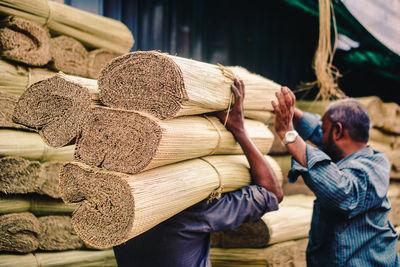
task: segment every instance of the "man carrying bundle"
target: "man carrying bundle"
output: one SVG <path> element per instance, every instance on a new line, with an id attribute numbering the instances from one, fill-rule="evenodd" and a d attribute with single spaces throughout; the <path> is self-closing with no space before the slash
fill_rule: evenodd
<path id="1" fill-rule="evenodd" d="M 304 113 L 294 107 L 295 101 L 295 96 L 288 88 L 284 87 L 276 95 L 278 102 L 272 101 L 275 113 L 275 129 L 295 161 L 289 174 L 289 181 L 294 183 L 301 174 L 304 181 L 316 196 L 307 250 L 307 266 L 399 266 L 399 259 L 397 249 L 398 235 L 387 218 L 390 208 L 390 204 L 386 195 L 388 191 L 390 167 L 387 157 L 382 153 L 374 150 L 367 145 L 369 137 L 369 118 L 364 107 L 357 101 L 353 99 L 340 100 L 329 106 L 320 123 L 318 116 L 308 113 Z M 306 144 L 304 140 L 309 140 L 319 146 L 322 150 Z M 298 133 L 293 129 L 295 125 Z"/>
<path id="2" fill-rule="evenodd" d="M 244 96 L 244 85 L 242 81 L 235 80 L 234 84 L 231 89 L 235 96 L 235 103 L 228 117 L 224 111 L 216 114 L 223 123 L 227 119 L 226 128 L 231 131 L 242 148 L 249 162 L 253 185 L 244 187 L 236 191 L 223 194 L 219 199 L 214 199 L 209 203 L 205 200 L 187 209 L 140 235 L 114 248 L 116 259 L 119 266 L 140 266 L 187 267 L 191 266 L 198 267 L 211 266 L 209 258 L 210 244 L 210 232 L 233 229 L 244 223 L 260 219 L 266 212 L 278 209 L 278 203 L 282 201 L 283 195 L 280 185 L 271 168 L 264 157 L 249 138 L 244 128 L 243 104 Z"/>

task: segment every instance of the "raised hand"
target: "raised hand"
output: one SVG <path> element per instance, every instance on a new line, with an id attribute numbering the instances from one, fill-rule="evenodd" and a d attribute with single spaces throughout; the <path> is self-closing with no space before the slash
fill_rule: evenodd
<path id="1" fill-rule="evenodd" d="M 296 99 L 295 96 L 290 89 L 286 87 L 282 87 L 280 92 L 276 93 L 277 102 L 273 100 L 271 102 L 274 109 L 275 117 L 275 125 L 274 123 L 275 130 L 282 140 L 286 132 L 294 129 L 293 122 L 293 118 L 295 111 L 295 103 Z"/>

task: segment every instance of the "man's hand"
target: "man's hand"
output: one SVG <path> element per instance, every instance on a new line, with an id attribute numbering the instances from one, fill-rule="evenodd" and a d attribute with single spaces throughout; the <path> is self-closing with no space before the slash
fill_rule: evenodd
<path id="1" fill-rule="evenodd" d="M 245 92 L 245 88 L 244 84 L 242 80 L 235 79 L 233 85 L 231 85 L 231 90 L 235 97 L 235 101 L 231 111 L 228 115 L 227 112 L 223 111 L 216 113 L 216 115 L 223 124 L 224 124 L 226 120 L 226 128 L 231 131 L 234 136 L 239 133 L 244 132 L 244 109 L 243 104 Z"/>
<path id="2" fill-rule="evenodd" d="M 293 117 L 296 123 L 302 119 L 303 112 L 295 107 L 295 97 L 293 93 L 286 87 L 282 87 L 281 92 L 277 92 L 276 95 L 278 102 L 271 101 L 275 114 L 275 130 L 279 137 L 283 140 L 286 132 L 294 129 L 293 122 Z M 295 160 L 301 164 L 302 166 L 307 167 L 306 143 L 304 141 L 300 136 L 297 136 L 294 142 L 287 144 L 286 147 Z"/>
<path id="3" fill-rule="evenodd" d="M 286 132 L 294 129 L 293 122 L 293 118 L 295 111 L 295 103 L 296 99 L 294 95 L 288 87 L 282 87 L 280 92 L 276 93 L 277 102 L 273 100 L 271 102 L 274 109 L 275 117 L 275 124 L 274 122 L 275 131 L 282 140 L 284 137 Z"/>
<path id="4" fill-rule="evenodd" d="M 225 112 L 219 112 L 216 114 L 222 123 L 226 123 L 226 127 L 234 136 L 236 140 L 240 145 L 249 163 L 253 184 L 263 187 L 273 193 L 277 198 L 278 202 L 281 202 L 283 198 L 283 194 L 282 189 L 272 169 L 262 154 L 248 136 L 244 128 L 244 117 L 243 104 L 245 92 L 245 87 L 243 81 L 235 79 L 231 89 L 235 97 L 235 102 L 229 115 Z"/>

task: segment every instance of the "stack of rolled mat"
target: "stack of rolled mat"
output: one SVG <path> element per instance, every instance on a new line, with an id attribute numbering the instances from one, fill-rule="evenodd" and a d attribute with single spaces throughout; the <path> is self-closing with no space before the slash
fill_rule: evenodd
<path id="1" fill-rule="evenodd" d="M 82 240 L 78 237 L 73 228 L 70 216 L 44 216 L 38 218 L 31 213 L 27 212 L 23 212 L 21 213 L 12 213 L 0 216 L 0 230 L 1 234 L 0 243 L 0 250 L 2 251 L 26 253 L 35 251 L 39 249 L 45 251 L 58 251 L 84 248 L 85 246 Z"/>
<path id="2" fill-rule="evenodd" d="M 102 70 L 98 83 L 59 75 L 33 84 L 26 90 L 17 103 L 13 116 L 14 122 L 21 123 L 29 129 L 38 132 L 47 145 L 59 147 L 75 143 L 74 159 L 78 162 L 65 164 L 60 175 L 60 189 L 63 200 L 68 203 L 79 203 L 72 219 L 76 232 L 87 244 L 102 248 L 120 244 L 143 232 L 203 199 L 217 197 L 219 193 L 232 191 L 250 183 L 249 166 L 243 152 L 232 135 L 215 116 L 203 113 L 228 109 L 232 103 L 233 97 L 230 87 L 235 73 L 248 84 L 245 103 L 246 110 L 272 112 L 270 101 L 280 86 L 269 80 L 237 67 L 228 68 L 150 51 L 132 53 L 116 58 Z M 274 137 L 264 122 L 245 120 L 245 127 L 250 137 L 263 154 L 267 154 L 272 146 Z M 279 166 L 271 157 L 265 157 L 281 181 L 283 176 Z"/>
<path id="3" fill-rule="evenodd" d="M 305 251 L 311 219 L 314 197 L 303 195 L 286 196 L 280 205 L 279 210 L 267 213 L 258 221 L 250 223 L 246 223 L 233 230 L 224 231 L 212 233 L 211 238 L 211 251 L 210 256 L 213 266 L 305 266 Z"/>
<path id="4" fill-rule="evenodd" d="M 70 6 L 53 1 L 31 0 L 32 1 L 20 0 L 0 0 L 0 14 L 19 17 L 35 23 L 41 26 L 47 27 L 52 35 L 64 35 L 72 37 L 81 42 L 88 48 L 105 48 L 117 54 L 123 54 L 128 52 L 131 48 L 134 42 L 132 34 L 124 24 L 119 21 L 74 8 Z"/>
<path id="5" fill-rule="evenodd" d="M 85 77 L 97 78 L 101 70 L 105 64 L 118 55 L 106 48 L 100 46 L 96 47 L 90 51 L 78 40 L 71 36 L 58 33 L 51 36 L 48 28 L 28 19 L 23 18 L 16 16 L 9 16 L 4 18 L 0 22 L 0 53 L 3 58 L 15 64 L 20 64 L 27 67 L 41 67 L 44 69 L 48 68 L 70 74 Z M 2 1 L 0 1 L 0 15 L 2 10 Z M 127 53 L 129 49 L 120 54 Z"/>

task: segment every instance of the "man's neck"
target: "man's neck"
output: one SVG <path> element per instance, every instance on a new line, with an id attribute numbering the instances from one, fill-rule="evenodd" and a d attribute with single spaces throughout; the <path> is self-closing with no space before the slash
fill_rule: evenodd
<path id="1" fill-rule="evenodd" d="M 362 142 L 355 142 L 352 140 L 345 140 L 347 141 L 343 141 L 340 145 L 340 149 L 342 150 L 342 158 L 338 159 L 341 160 L 347 157 L 355 152 L 360 150 L 366 147 L 367 145 L 366 143 Z"/>

